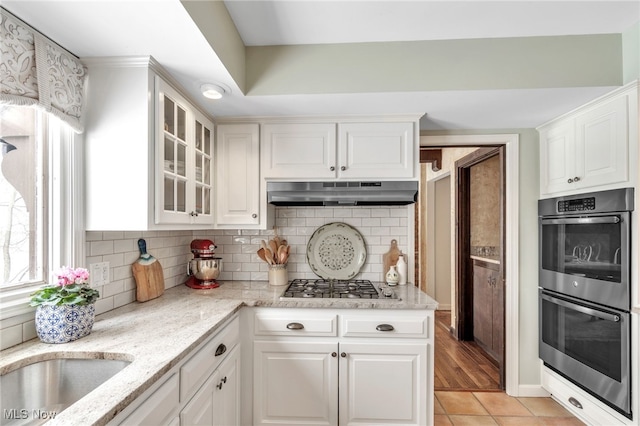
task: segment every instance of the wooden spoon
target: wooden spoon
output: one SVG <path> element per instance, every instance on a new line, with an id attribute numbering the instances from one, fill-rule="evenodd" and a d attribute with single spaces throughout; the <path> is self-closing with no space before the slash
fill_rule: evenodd
<path id="1" fill-rule="evenodd" d="M 269 250 L 271 249 L 265 247 L 264 249 L 265 259 L 269 265 L 273 265 L 274 263 L 273 253 Z"/>
<path id="2" fill-rule="evenodd" d="M 278 251 L 278 247 L 277 243 L 273 240 L 270 240 L 269 243 L 269 247 L 271 252 L 275 255 L 276 255 Z"/>
<path id="3" fill-rule="evenodd" d="M 259 258 L 266 262 L 267 262 L 265 255 L 265 253 L 264 248 L 260 248 L 257 252 Z"/>
<path id="4" fill-rule="evenodd" d="M 277 260 L 279 264 L 284 264 L 286 263 L 287 251 L 287 246 L 282 245 L 278 247 Z"/>

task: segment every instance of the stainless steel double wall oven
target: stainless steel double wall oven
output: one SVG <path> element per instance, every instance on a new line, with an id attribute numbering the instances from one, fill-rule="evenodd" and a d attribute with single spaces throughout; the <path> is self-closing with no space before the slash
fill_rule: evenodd
<path id="1" fill-rule="evenodd" d="M 634 189 L 626 188 L 543 200 L 539 200 L 539 319 L 540 325 L 539 354 L 545 365 L 592 394 L 631 419 L 630 344 L 631 329 L 630 319 L 630 238 L 632 230 L 631 213 L 634 207 Z"/>

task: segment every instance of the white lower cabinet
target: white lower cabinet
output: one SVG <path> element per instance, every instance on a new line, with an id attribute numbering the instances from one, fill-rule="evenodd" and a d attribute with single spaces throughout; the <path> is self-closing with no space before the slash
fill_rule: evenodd
<path id="1" fill-rule="evenodd" d="M 339 425 L 361 425 L 374 423 L 411 425 L 426 424 L 426 401 L 433 396 L 427 395 L 426 386 L 427 382 L 426 363 L 429 348 L 429 344 L 394 343 L 340 343 L 339 386 Z"/>
<path id="2" fill-rule="evenodd" d="M 220 331 L 203 343 L 164 376 L 158 382 L 139 397 L 108 424 L 115 425 L 165 425 L 176 426 L 199 425 L 214 425 L 227 426 L 240 425 L 240 365 L 241 359 L 240 322 L 237 314 Z"/>
<path id="3" fill-rule="evenodd" d="M 180 413 L 180 425 L 225 426 L 240 424 L 240 384 L 239 377 L 240 355 L 240 347 L 236 346 L 204 384 Z"/>
<path id="4" fill-rule="evenodd" d="M 255 341 L 254 346 L 254 424 L 294 424 L 317 425 L 336 425 L 338 417 L 338 397 L 335 391 L 338 384 L 338 374 L 337 343 L 333 341 L 276 342 L 264 341 Z"/>
<path id="5" fill-rule="evenodd" d="M 404 425 L 425 425 L 433 422 L 433 311 L 408 311 L 376 310 L 375 315 L 370 311 L 345 310 L 337 315 L 334 311 L 319 309 L 296 310 L 291 309 L 256 309 L 253 315 L 254 338 L 253 389 L 253 424 L 286 425 L 366 425 L 371 424 Z M 339 329 L 332 325 L 337 321 Z M 327 326 L 320 327 L 324 320 Z"/>

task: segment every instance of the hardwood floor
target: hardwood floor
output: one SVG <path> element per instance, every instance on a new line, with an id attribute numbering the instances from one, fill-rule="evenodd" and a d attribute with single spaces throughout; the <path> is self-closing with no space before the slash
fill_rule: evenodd
<path id="1" fill-rule="evenodd" d="M 481 390 L 500 391 L 499 370 L 491 358 L 487 355 L 473 342 L 465 342 L 456 340 L 449 332 L 450 320 L 450 311 L 436 311 L 435 336 L 435 391 L 453 390 L 476 391 Z"/>

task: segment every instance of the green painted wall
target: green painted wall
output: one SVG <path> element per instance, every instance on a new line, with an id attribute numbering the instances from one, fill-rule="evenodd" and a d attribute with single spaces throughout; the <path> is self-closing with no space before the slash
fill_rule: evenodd
<path id="1" fill-rule="evenodd" d="M 247 73 L 247 95 L 256 95 L 339 93 L 354 93 L 404 91 L 511 89 L 595 86 L 617 86 L 622 84 L 622 43 L 621 34 L 594 35 L 427 41 L 342 44 L 246 47 Z"/>
<path id="2" fill-rule="evenodd" d="M 623 81 L 625 84 L 640 78 L 640 21 L 637 24 L 630 28 L 622 34 L 623 58 Z"/>

